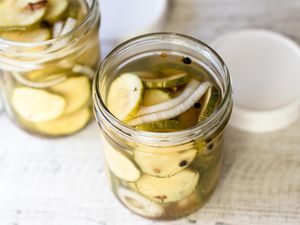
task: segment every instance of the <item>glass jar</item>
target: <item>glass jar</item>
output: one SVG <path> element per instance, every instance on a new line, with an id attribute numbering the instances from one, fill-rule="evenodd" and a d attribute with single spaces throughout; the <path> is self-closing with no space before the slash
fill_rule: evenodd
<path id="1" fill-rule="evenodd" d="M 199 41 L 190 37 L 178 34 L 168 33 L 156 33 L 142 36 L 132 39 L 120 45 L 111 52 L 102 63 L 94 80 L 93 89 L 94 110 L 96 118 L 101 129 L 101 141 L 111 185 L 113 191 L 117 197 L 125 206 L 138 215 L 153 219 L 173 219 L 184 216 L 201 207 L 212 193 L 219 179 L 221 167 L 223 131 L 229 119 L 232 108 L 232 91 L 229 73 L 223 61 L 210 47 Z M 154 54 L 162 53 L 182 55 L 190 57 L 209 72 L 222 92 L 222 100 L 216 111 L 202 123 L 182 131 L 159 133 L 137 130 L 119 121 L 110 113 L 105 105 L 106 96 L 111 83 L 115 79 L 113 71 L 118 70 L 134 60 Z M 164 170 L 171 171 L 167 177 L 155 176 L 148 168 Z"/>
<path id="2" fill-rule="evenodd" d="M 46 41 L 32 43 L 14 42 L 0 38 L 0 90 L 3 104 L 8 115 L 17 125 L 30 133 L 50 137 L 54 137 L 68 135 L 78 131 L 84 127 L 91 120 L 91 82 L 94 76 L 100 58 L 99 39 L 100 14 L 98 4 L 96 0 L 86 0 L 81 2 L 86 5 L 86 14 L 83 20 L 72 30 L 65 34 Z"/>

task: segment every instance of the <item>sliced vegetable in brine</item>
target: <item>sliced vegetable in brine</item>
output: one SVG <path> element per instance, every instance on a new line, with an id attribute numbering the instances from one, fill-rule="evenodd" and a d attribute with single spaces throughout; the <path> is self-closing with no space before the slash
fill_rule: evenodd
<path id="1" fill-rule="evenodd" d="M 11 102 L 14 110 L 22 117 L 27 120 L 33 122 L 42 122 L 49 121 L 55 119 L 59 117 L 63 114 L 65 108 L 66 102 L 62 96 L 55 94 L 42 90 L 25 87 L 18 87 L 13 90 L 11 98 Z"/>
<path id="2" fill-rule="evenodd" d="M 71 113 L 79 109 L 85 105 L 90 99 L 91 92 L 90 83 L 89 79 L 85 76 L 82 76 L 74 74 L 74 77 L 71 77 L 64 81 L 50 88 L 50 90 L 56 93 L 60 94 L 65 97 L 66 101 L 66 106 L 64 112 L 66 114 Z"/>
<path id="3" fill-rule="evenodd" d="M 101 139 L 102 145 L 107 164 L 110 169 L 114 175 L 124 180 L 131 182 L 138 180 L 141 175 L 141 174 L 137 167 L 136 166 L 126 154 L 126 153 L 116 149 L 107 141 L 103 135 L 102 134 Z"/>
<path id="4" fill-rule="evenodd" d="M 19 31 L 12 31 L 4 32 L 0 33 L 0 36 L 1 38 L 17 42 L 28 42 L 26 43 L 40 42 L 48 40 L 51 38 L 51 32 L 49 29 L 45 28 L 38 28 L 33 30 Z"/>
<path id="5" fill-rule="evenodd" d="M 131 73 L 127 73 L 122 75 L 115 80 L 113 82 L 110 87 L 107 98 L 107 106 L 113 115 L 117 117 L 120 121 L 125 121 L 134 117 L 140 105 L 142 100 L 143 90 L 143 85 L 141 79 L 136 75 Z"/>
<path id="6" fill-rule="evenodd" d="M 81 6 L 79 2 L 77 1 L 69 1 L 67 12 L 68 17 L 74 18 L 75 19 L 79 19 L 78 16 L 80 13 L 80 8 Z"/>
<path id="7" fill-rule="evenodd" d="M 218 105 L 220 100 L 220 94 L 218 90 L 214 87 L 210 87 L 207 91 L 207 92 L 203 98 L 202 102 L 201 100 L 202 106 L 198 120 L 199 122 L 203 122 L 206 119 L 214 112 Z"/>
<path id="8" fill-rule="evenodd" d="M 189 76 L 185 73 L 180 73 L 172 76 L 161 78 L 152 79 L 146 78 L 142 78 L 144 84 L 146 88 L 170 88 L 186 84 L 189 80 Z"/>
<path id="9" fill-rule="evenodd" d="M 170 95 L 166 92 L 162 90 L 156 89 L 149 89 L 145 91 L 143 98 L 143 106 L 149 106 L 158 104 L 166 101 L 170 99 Z"/>
<path id="10" fill-rule="evenodd" d="M 175 174 L 189 166 L 194 159 L 197 153 L 198 152 L 194 149 L 182 152 L 170 152 L 164 153 L 165 149 L 161 148 L 161 153 L 150 153 L 144 152 L 138 149 L 134 153 L 134 159 L 144 173 L 154 176 L 163 177 L 169 177 Z"/>
<path id="11" fill-rule="evenodd" d="M 136 183 L 137 188 L 142 194 L 151 200 L 162 203 L 175 202 L 188 196 L 194 191 L 200 177 L 198 172 L 192 171 L 187 169 L 180 172 L 173 176 L 165 178 L 161 178 L 147 175 L 143 175 Z"/>
<path id="12" fill-rule="evenodd" d="M 47 4 L 47 0 L 2 0 L 0 3 L 0 31 L 23 30 L 34 26 L 39 23 L 42 19 L 46 12 Z"/>
<path id="13" fill-rule="evenodd" d="M 198 122 L 198 120 L 200 109 L 199 109 L 194 106 L 198 103 L 195 103 L 192 107 L 180 115 L 178 116 L 178 120 L 182 125 L 182 126 L 186 128 L 191 127 L 197 124 Z"/>
<path id="14" fill-rule="evenodd" d="M 176 74 L 184 73 L 182 72 L 184 71 L 174 68 L 176 69 L 172 68 L 164 68 L 166 69 L 161 69 L 160 71 L 163 75 L 170 76 Z"/>
<path id="15" fill-rule="evenodd" d="M 180 115 L 182 113 L 186 111 L 194 105 L 202 96 L 212 84 L 208 81 L 206 81 L 198 86 L 194 92 L 184 101 L 180 104 L 172 108 L 166 109 L 168 110 L 161 111 L 154 113 L 141 116 L 129 121 L 128 124 L 132 126 L 136 126 L 144 123 L 148 123 L 163 120 L 170 119 Z"/>
<path id="16" fill-rule="evenodd" d="M 71 114 L 65 115 L 64 115 L 54 120 L 48 121 L 49 122 L 36 123 L 35 126 L 39 131 L 45 134 L 55 136 L 64 135 L 68 135 L 80 130 L 81 129 L 90 121 L 91 115 L 91 111 L 89 107 L 86 107 L 82 109 Z"/>
<path id="17" fill-rule="evenodd" d="M 158 121 L 150 123 L 143 124 L 136 126 L 136 129 L 145 131 L 158 132 L 171 132 L 180 130 L 184 129 L 184 126 L 177 120 L 164 120 L 162 121 Z"/>
<path id="18" fill-rule="evenodd" d="M 161 215 L 164 211 L 163 206 L 162 208 L 159 204 L 155 203 L 136 192 L 120 187 L 117 191 L 117 195 L 118 195 L 121 201 L 125 206 L 141 215 L 146 216 L 154 216 Z"/>
<path id="19" fill-rule="evenodd" d="M 47 9 L 44 18 L 47 22 L 53 23 L 62 18 L 63 16 L 66 12 L 68 7 L 69 1 L 70 0 L 47 0 Z"/>
<path id="20" fill-rule="evenodd" d="M 157 76 L 158 74 L 152 72 L 146 71 L 134 71 L 133 73 L 140 77 L 142 79 L 149 79 L 158 78 Z"/>
<path id="21" fill-rule="evenodd" d="M 186 86 L 183 92 L 178 96 L 167 101 L 162 102 L 162 103 L 149 106 L 144 106 L 138 111 L 137 116 L 140 116 L 149 114 L 162 111 L 167 110 L 176 106 L 177 106 L 192 95 L 192 94 L 196 89 L 199 86 L 200 82 L 196 80 L 191 80 Z"/>
<path id="22" fill-rule="evenodd" d="M 48 81 L 53 79 L 53 78 L 55 79 L 60 76 L 61 77 L 65 77 L 66 80 L 68 75 L 69 77 L 69 70 L 67 69 L 52 67 L 53 66 L 41 69 L 35 70 L 33 70 L 25 74 L 22 74 L 26 79 L 34 82 L 37 83 Z"/>

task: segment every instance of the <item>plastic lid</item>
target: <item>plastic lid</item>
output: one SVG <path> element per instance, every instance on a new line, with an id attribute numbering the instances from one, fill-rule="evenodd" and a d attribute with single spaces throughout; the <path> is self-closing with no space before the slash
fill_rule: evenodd
<path id="1" fill-rule="evenodd" d="M 121 0 L 100 0 L 100 8 L 102 16 L 101 26 L 101 30 L 100 34 L 103 39 L 116 40 L 120 40 L 127 39 L 133 36 L 146 32 L 153 32 L 157 27 L 160 23 L 165 13 L 167 6 L 168 1 L 164 0 L 153 0 L 149 1 L 133 0 L 119 1 Z"/>
<path id="2" fill-rule="evenodd" d="M 234 127 L 245 131 L 258 133 L 278 130 L 288 126 L 299 118 L 300 80 L 300 49 L 296 43 L 289 39 L 279 34 L 270 31 L 258 30 L 245 30 L 227 34 L 214 41 L 211 45 L 221 56 L 227 65 L 232 78 L 234 94 L 234 104 L 232 116 L 229 124 Z"/>

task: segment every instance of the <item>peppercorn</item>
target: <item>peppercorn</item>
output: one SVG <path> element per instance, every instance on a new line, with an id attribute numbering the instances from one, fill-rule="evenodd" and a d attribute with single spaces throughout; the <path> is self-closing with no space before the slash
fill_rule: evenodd
<path id="1" fill-rule="evenodd" d="M 181 167 L 182 167 L 186 166 L 188 162 L 185 160 L 184 160 L 180 162 L 179 165 Z"/>
<path id="2" fill-rule="evenodd" d="M 202 105 L 198 102 L 194 104 L 194 108 L 199 109 L 201 106 Z"/>
<path id="3" fill-rule="evenodd" d="M 186 64 L 191 64 L 192 62 L 192 60 L 188 57 L 184 57 L 183 59 L 183 63 Z"/>

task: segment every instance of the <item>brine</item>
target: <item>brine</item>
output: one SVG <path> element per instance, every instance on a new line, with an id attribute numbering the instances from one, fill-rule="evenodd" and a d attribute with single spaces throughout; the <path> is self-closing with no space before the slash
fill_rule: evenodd
<path id="1" fill-rule="evenodd" d="M 163 219 L 173 219 L 189 213 L 202 206 L 214 190 L 220 176 L 222 150 L 220 146 L 222 142 L 223 126 L 216 132 L 208 138 L 199 138 L 181 146 L 157 147 L 148 146 L 137 143 L 130 143 L 127 147 L 107 135 L 102 134 L 102 144 L 107 166 L 114 192 L 123 204 L 137 214 L 150 218 Z M 108 86 L 105 101 L 106 107 L 118 120 L 135 130 L 148 133 L 150 139 L 152 134 L 178 132 L 187 130 L 206 122 L 209 117 L 216 112 L 224 95 L 208 69 L 189 56 L 185 55 L 160 52 L 160 53 L 133 60 L 115 69 L 108 77 L 114 77 Z"/>

